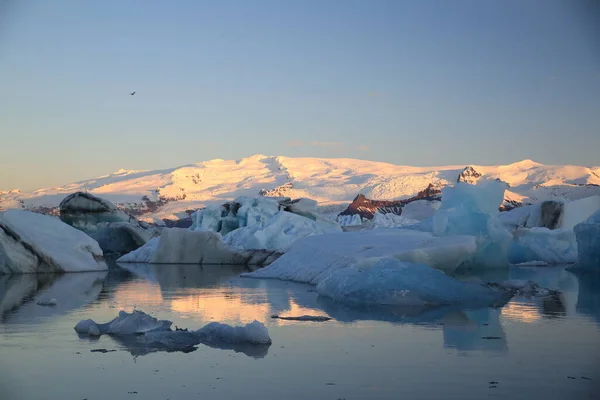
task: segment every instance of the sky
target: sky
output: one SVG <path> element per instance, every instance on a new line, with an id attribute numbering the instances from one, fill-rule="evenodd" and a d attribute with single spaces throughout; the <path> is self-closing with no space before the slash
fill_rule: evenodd
<path id="1" fill-rule="evenodd" d="M 548 164 L 600 165 L 600 49 L 599 2 L 592 0 L 437 0 L 316 0 L 164 1 L 0 0 L 0 190 L 48 187 L 108 174 L 117 170 L 170 168 L 211 159 L 238 159 L 255 154 L 322 157 L 347 157 L 418 166 L 453 164 L 504 164 L 526 159 Z"/>

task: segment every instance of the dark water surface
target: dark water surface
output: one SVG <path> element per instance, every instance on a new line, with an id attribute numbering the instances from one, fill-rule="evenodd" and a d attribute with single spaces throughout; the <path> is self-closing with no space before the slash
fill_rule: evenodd
<path id="1" fill-rule="evenodd" d="M 192 399 L 455 399 L 598 399 L 600 387 L 600 280 L 596 277 L 580 277 L 560 267 L 536 268 L 513 268 L 496 278 L 531 279 L 564 294 L 547 300 L 516 298 L 500 309 L 462 309 L 454 307 L 429 310 L 376 309 L 352 310 L 318 297 L 310 285 L 238 278 L 243 267 L 203 266 L 165 266 L 133 265 L 129 270 L 112 270 L 106 273 L 0 276 L 0 400 Z M 194 352 L 151 352 L 130 346 L 105 335 L 98 340 L 80 339 L 73 329 L 79 320 L 90 318 L 103 323 L 115 317 L 119 310 L 131 311 L 135 307 L 158 318 L 171 320 L 179 327 L 197 329 L 214 320 L 234 325 L 248 323 L 255 319 L 266 324 L 274 344 L 269 347 L 222 349 L 199 345 Z M 272 319 L 273 313 L 284 316 L 321 315 L 334 318 L 326 322 L 303 322 Z M 39 307 L 37 300 L 56 298 L 55 307 Z M 90 351 L 96 349 L 117 350 L 104 353 Z"/>

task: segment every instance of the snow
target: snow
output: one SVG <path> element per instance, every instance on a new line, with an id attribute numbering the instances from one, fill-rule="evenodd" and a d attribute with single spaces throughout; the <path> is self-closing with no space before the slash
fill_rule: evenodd
<path id="1" fill-rule="evenodd" d="M 471 235 L 476 237 L 477 249 L 469 266 L 480 268 L 508 267 L 507 253 L 512 239 L 512 235 L 498 218 L 498 208 L 503 200 L 504 186 L 501 182 L 484 180 L 475 185 L 460 182 L 454 187 L 445 187 L 442 192 L 442 203 L 439 209 L 431 219 L 431 226 L 433 234 L 437 236 Z"/>
<path id="2" fill-rule="evenodd" d="M 0 273 L 29 273 L 52 272 L 74 272 L 107 270 L 107 266 L 104 260 L 103 253 L 97 242 L 82 232 L 62 222 L 57 218 L 21 210 L 8 210 L 0 214 Z"/>
<path id="3" fill-rule="evenodd" d="M 241 250 L 224 243 L 220 234 L 212 231 L 191 231 L 181 228 L 164 228 L 160 237 L 151 240 L 145 245 L 133 252 L 120 257 L 117 261 L 121 263 L 144 263 L 167 264 L 241 264 L 264 265 L 269 263 L 280 256 L 279 252 L 260 249 L 252 250 Z"/>
<path id="4" fill-rule="evenodd" d="M 600 269 L 600 211 L 597 211 L 584 222 L 577 224 L 574 229 L 578 246 L 578 263 L 581 267 L 598 270 Z"/>
<path id="5" fill-rule="evenodd" d="M 176 168 L 147 171 L 120 171 L 101 177 L 53 188 L 40 189 L 33 192 L 9 192 L 1 195 L 0 208 L 20 207 L 19 200 L 28 208 L 57 206 L 65 195 L 78 191 L 87 191 L 117 204 L 131 205 L 158 218 L 191 209 L 196 209 L 209 205 L 220 205 L 239 196 L 257 196 L 261 189 L 293 183 L 293 187 L 284 195 L 294 198 L 309 198 L 315 200 L 321 205 L 349 204 L 359 192 L 373 199 L 391 200 L 412 197 L 432 183 L 453 184 L 467 164 L 429 167 L 415 167 L 344 158 L 298 158 L 256 155 L 238 160 L 217 160 L 205 161 Z M 579 185 L 586 184 L 600 184 L 600 179 L 593 169 L 584 166 L 544 165 L 527 160 L 512 164 L 493 166 L 471 166 L 486 178 L 500 179 L 510 184 L 512 192 L 520 199 L 531 202 L 561 197 L 572 199 L 600 194 L 600 187 Z M 154 202 L 160 198 L 175 198 L 153 213 L 147 209 L 143 196 Z"/>
<path id="6" fill-rule="evenodd" d="M 559 229 L 551 230 L 547 228 L 519 228 L 513 232 L 513 240 L 510 246 L 509 253 L 509 261 L 513 264 L 517 264 L 534 261 L 543 262 L 547 264 L 558 264 L 573 263 L 577 261 L 577 244 L 574 233 L 572 229 Z"/>
<path id="7" fill-rule="evenodd" d="M 441 271 L 432 268 L 426 265 L 400 261 L 393 258 L 370 258 L 357 263 L 350 267 L 337 270 L 319 282 L 316 288 L 319 295 L 329 297 L 338 302 L 359 305 L 375 305 L 412 306 L 444 305 L 472 303 L 492 304 L 501 300 L 503 295 L 479 284 L 461 282 L 448 276 Z"/>
<path id="8" fill-rule="evenodd" d="M 403 261 L 421 263 L 447 271 L 453 271 L 473 254 L 476 249 L 475 238 L 470 236 L 435 237 L 430 233 L 397 229 L 378 229 L 310 236 L 299 240 L 283 255 L 269 266 L 243 276 L 255 278 L 268 278 L 316 284 L 337 269 L 348 267 L 358 261 L 366 258 L 387 256 Z"/>
<path id="9" fill-rule="evenodd" d="M 169 350 L 184 350 L 201 343 L 218 346 L 224 344 L 229 345 L 233 344 L 270 345 L 272 342 L 267 329 L 264 325 L 256 320 L 244 326 L 238 326 L 234 327 L 216 322 L 212 322 L 198 330 L 171 330 L 172 322 L 167 320 L 159 320 L 139 310 L 134 310 L 131 314 L 124 311 L 119 311 L 118 317 L 106 323 L 101 324 L 89 319 L 80 321 L 74 328 L 77 333 L 81 335 L 97 336 L 108 334 L 132 342 L 138 346 L 145 346 L 151 348 L 163 348 Z"/>

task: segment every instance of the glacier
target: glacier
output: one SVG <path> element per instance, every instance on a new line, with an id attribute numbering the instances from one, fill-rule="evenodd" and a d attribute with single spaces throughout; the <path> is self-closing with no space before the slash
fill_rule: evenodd
<path id="1" fill-rule="evenodd" d="M 255 320 L 243 326 L 231 326 L 215 322 L 210 323 L 198 330 L 177 329 L 173 331 L 171 328 L 172 322 L 167 320 L 159 320 L 139 310 L 133 310 L 132 314 L 124 311 L 119 311 L 118 316 L 107 323 L 98 323 L 90 319 L 80 321 L 73 329 L 80 335 L 96 337 L 106 334 L 118 339 L 128 347 L 141 347 L 149 350 L 158 349 L 169 351 L 191 351 L 197 345 L 201 343 L 211 346 L 228 348 L 228 346 L 241 344 L 257 346 L 269 346 L 272 342 L 267 329 L 263 324 Z"/>
<path id="2" fill-rule="evenodd" d="M 60 220 L 86 233 L 98 242 L 104 253 L 126 254 L 140 247 L 153 237 L 158 235 L 158 230 L 125 213 L 109 201 L 85 192 L 76 192 L 64 198 L 59 206 L 60 212 Z"/>
<path id="3" fill-rule="evenodd" d="M 0 213 L 0 274 L 26 273 L 67 272 L 100 271 L 108 269 L 101 249 L 96 241 L 82 232 L 68 225 L 53 217 L 26 211 L 10 209 Z"/>
<path id="4" fill-rule="evenodd" d="M 600 210 L 598 210 L 585 221 L 575 225 L 574 230 L 578 246 L 578 263 L 580 267 L 587 269 L 600 270 Z"/>

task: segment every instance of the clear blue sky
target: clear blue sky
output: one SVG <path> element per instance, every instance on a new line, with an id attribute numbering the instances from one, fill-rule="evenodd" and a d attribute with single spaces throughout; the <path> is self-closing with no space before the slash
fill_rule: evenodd
<path id="1" fill-rule="evenodd" d="M 600 31 L 594 21 L 599 15 L 595 0 L 485 0 L 391 1 L 311 0 L 170 1 L 0 0 L 0 189 L 46 187 L 106 174 L 119 169 L 151 169 L 177 166 L 215 158 L 232 159 L 256 154 L 327 157 L 352 157 L 413 165 L 508 163 L 528 158 L 542 163 L 600 165 Z"/>

